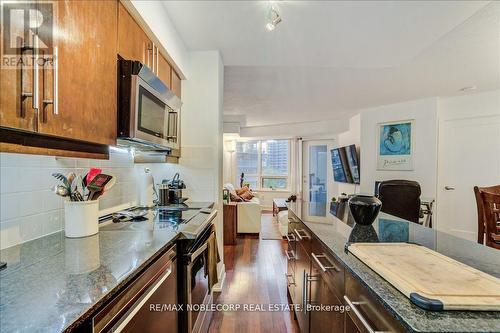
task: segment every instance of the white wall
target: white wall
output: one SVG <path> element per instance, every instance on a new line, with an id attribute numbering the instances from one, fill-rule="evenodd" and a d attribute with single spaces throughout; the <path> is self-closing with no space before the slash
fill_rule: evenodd
<path id="1" fill-rule="evenodd" d="M 375 181 L 395 179 L 405 179 L 417 181 L 421 187 L 423 197 L 436 198 L 437 160 L 437 98 L 430 98 L 367 109 L 361 112 L 361 154 L 360 163 L 361 185 L 361 193 L 373 194 Z M 414 138 L 415 142 L 413 159 L 414 171 L 377 171 L 377 124 L 392 121 L 401 121 L 415 119 Z"/>
<path id="2" fill-rule="evenodd" d="M 217 218 L 216 224 L 220 255 L 223 256 L 222 194 L 222 184 L 223 144 L 222 137 L 223 69 L 222 61 L 218 51 L 204 51 L 202 52 L 191 52 L 189 56 L 190 75 L 188 80 L 182 81 L 182 96 L 183 104 L 181 112 L 181 157 L 179 164 L 182 170 L 189 170 L 187 177 L 188 196 L 194 201 L 215 201 L 220 213 Z"/>

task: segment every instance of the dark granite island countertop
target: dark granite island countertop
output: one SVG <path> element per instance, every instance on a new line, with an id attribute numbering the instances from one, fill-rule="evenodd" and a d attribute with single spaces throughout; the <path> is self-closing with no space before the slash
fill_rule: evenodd
<path id="1" fill-rule="evenodd" d="M 398 319 L 409 332 L 474 332 L 478 333 L 493 332 L 500 332 L 500 312 L 472 311 L 427 311 L 416 306 L 406 297 L 395 288 L 353 255 L 345 252 L 345 246 L 353 229 L 353 222 L 346 222 L 341 220 L 329 213 L 329 204 L 320 204 L 298 201 L 294 203 L 289 203 L 289 211 L 301 220 L 331 252 L 381 303 L 391 313 Z M 375 232 L 381 242 L 403 242 L 407 241 L 417 243 L 498 278 L 500 278 L 500 251 L 463 239 L 385 214 L 381 213 L 375 221 L 371 230 Z"/>
<path id="2" fill-rule="evenodd" d="M 175 228 L 158 225 L 151 216 L 147 221 L 120 223 L 124 227 L 112 228 L 119 224 L 107 223 L 100 226 L 100 232 L 93 236 L 76 239 L 66 238 L 62 231 L 15 246 L 0 251 L 0 259 L 8 264 L 6 269 L 0 271 L 0 332 L 60 332 L 69 330 L 92 315 L 93 311 L 116 294 L 121 287 L 133 279 L 141 271 L 173 244 L 176 239 L 185 236 Z M 201 213 L 192 219 L 194 223 L 203 224 L 209 216 Z"/>

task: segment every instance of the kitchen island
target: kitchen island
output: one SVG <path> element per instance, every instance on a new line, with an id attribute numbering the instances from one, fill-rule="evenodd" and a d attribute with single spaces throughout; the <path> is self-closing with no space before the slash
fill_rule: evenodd
<path id="1" fill-rule="evenodd" d="M 296 250 L 287 255 L 295 261 L 289 261 L 289 292 L 292 299 L 302 299 L 306 303 L 315 301 L 311 295 L 322 294 L 313 290 L 306 291 L 300 290 L 318 282 L 311 282 L 312 272 L 307 274 L 307 258 L 304 264 L 304 257 L 310 256 L 312 268 L 316 262 L 325 267 L 329 261 L 333 268 L 331 289 L 337 292 L 337 299 L 345 305 L 349 305 L 346 299 L 350 292 L 355 293 L 355 303 L 361 316 L 366 316 L 361 320 L 354 319 L 358 326 L 371 326 L 374 331 L 411 332 L 500 332 L 500 312 L 474 311 L 427 311 L 415 305 L 400 292 L 352 254 L 346 252 L 345 246 L 348 241 L 369 242 L 375 241 L 386 242 L 414 242 L 496 277 L 500 277 L 500 252 L 497 250 L 382 213 L 378 217 L 371 228 L 354 228 L 352 221 L 343 221 L 330 214 L 329 205 L 297 201 L 289 204 L 289 242 L 289 248 L 295 249 L 290 244 L 302 242 L 303 246 L 295 245 Z M 316 333 L 314 318 L 317 313 L 298 313 L 299 325 L 302 320 L 301 332 L 307 331 L 306 323 L 310 321 L 310 333 Z M 345 318 L 345 332 L 358 332 L 348 320 L 358 316 L 351 311 Z M 322 251 L 332 259 L 324 257 Z M 371 312 L 374 318 L 367 318 Z M 384 327 L 376 327 L 377 323 Z M 359 331 L 365 330 L 358 327 Z"/>
<path id="2" fill-rule="evenodd" d="M 158 216 L 151 210 L 144 221 L 119 223 L 105 222 L 101 224 L 99 233 L 93 236 L 75 239 L 66 238 L 63 231 L 52 234 L 0 251 L 1 260 L 7 262 L 7 268 L 0 272 L 0 331 L 5 332 L 59 332 L 77 330 L 107 303 L 117 295 L 167 251 L 172 248 L 177 240 L 192 237 L 193 231 L 204 226 L 216 213 L 215 209 L 211 214 L 196 214 L 187 224 L 158 223 Z M 213 205 L 208 202 L 207 207 Z"/>

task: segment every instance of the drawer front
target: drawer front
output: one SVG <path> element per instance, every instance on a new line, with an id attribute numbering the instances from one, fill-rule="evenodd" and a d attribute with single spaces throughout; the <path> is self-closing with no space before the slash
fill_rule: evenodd
<path id="1" fill-rule="evenodd" d="M 365 332 L 376 331 L 396 333 L 397 332 L 405 332 L 404 328 L 401 325 L 380 303 L 347 271 L 345 273 L 345 291 L 344 302 L 351 307 L 351 310 L 347 313 L 361 332 Z"/>
<path id="2" fill-rule="evenodd" d="M 338 298 L 342 300 L 345 293 L 344 282 L 344 267 L 335 257 L 330 254 L 329 250 L 324 247 L 315 237 L 312 242 L 311 257 L 312 267 L 315 268 L 325 281 L 325 282 Z"/>
<path id="3" fill-rule="evenodd" d="M 139 300 L 148 289 L 152 283 L 165 269 L 167 267 L 171 269 L 173 274 L 174 280 L 176 275 L 175 270 L 175 262 L 173 262 L 176 255 L 176 247 L 175 245 L 153 263 L 130 284 L 116 296 L 98 313 L 92 318 L 93 324 L 93 332 L 102 332 L 110 330 L 112 326 L 116 324 L 120 317 L 123 317 L 126 312 L 130 311 L 131 307 Z"/>

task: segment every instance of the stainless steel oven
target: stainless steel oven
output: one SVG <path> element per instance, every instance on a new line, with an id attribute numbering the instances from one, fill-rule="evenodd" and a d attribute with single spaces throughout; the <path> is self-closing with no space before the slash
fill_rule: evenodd
<path id="1" fill-rule="evenodd" d="M 184 305 L 184 310 L 179 315 L 179 332 L 184 333 L 195 333 L 202 332 L 207 328 L 202 326 L 207 324 L 210 318 L 204 318 L 211 312 L 203 311 L 199 311 L 198 306 L 212 303 L 207 271 L 208 269 L 207 264 L 208 240 L 213 232 L 215 234 L 215 228 L 211 222 L 196 238 L 194 241 L 186 241 L 183 245 L 182 240 L 179 244 L 182 252 L 184 253 L 180 259 L 178 284 L 179 286 L 179 302 Z M 194 306 L 188 311 L 187 306 Z"/>
<path id="2" fill-rule="evenodd" d="M 150 147 L 145 150 L 179 149 L 179 142 L 180 108 L 182 103 L 178 97 L 146 66 L 137 61 L 118 60 L 119 71 L 118 90 L 119 94 L 118 103 L 118 136 L 120 143 L 124 143 L 141 148 Z"/>

